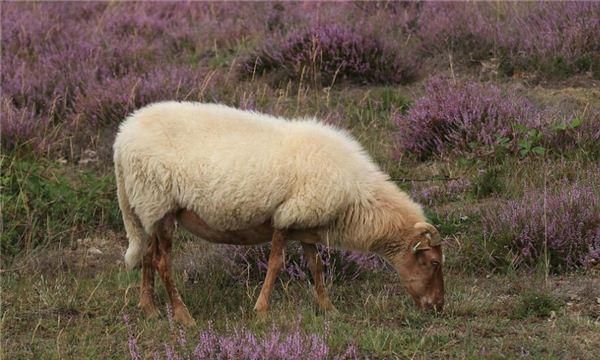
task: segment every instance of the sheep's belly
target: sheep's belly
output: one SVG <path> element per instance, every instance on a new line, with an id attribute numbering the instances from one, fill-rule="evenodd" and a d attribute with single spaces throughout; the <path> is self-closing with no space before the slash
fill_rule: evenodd
<path id="1" fill-rule="evenodd" d="M 210 228 L 203 219 L 193 212 L 188 210 L 180 210 L 176 215 L 177 222 L 188 231 L 201 238 L 210 242 L 217 243 L 239 245 L 255 245 L 265 243 L 271 240 L 273 233 L 273 229 L 269 222 L 263 224 L 252 228 L 242 230 L 230 231 L 221 231 Z"/>

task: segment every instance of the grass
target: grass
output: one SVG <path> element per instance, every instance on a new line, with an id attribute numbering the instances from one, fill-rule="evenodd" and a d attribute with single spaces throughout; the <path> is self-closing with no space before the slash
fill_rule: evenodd
<path id="1" fill-rule="evenodd" d="M 120 213 L 114 199 L 115 188 L 114 179 L 111 173 L 100 173 L 96 170 L 66 165 L 44 159 L 14 157 L 2 156 L 2 171 L 0 178 L 3 190 L 0 198 L 4 206 L 4 224 L 1 237 L 2 253 L 11 257 L 22 252 L 29 252 L 36 247 L 52 243 L 63 243 L 67 247 L 76 237 L 87 234 L 90 226 L 120 228 Z"/>
<path id="2" fill-rule="evenodd" d="M 383 273 L 363 280 L 332 284 L 330 290 L 340 314 L 334 315 L 316 315 L 309 284 L 299 282 L 279 283 L 273 296 L 272 309 L 267 320 L 257 318 L 251 309 L 261 284 L 254 282 L 223 285 L 216 281 L 184 282 L 180 272 L 176 279 L 183 298 L 197 321 L 199 329 L 207 328 L 209 320 L 216 330 L 225 333 L 243 327 L 262 335 L 276 325 L 284 333 L 296 319 L 300 322 L 301 329 L 322 334 L 325 323 L 330 327 L 329 343 L 333 350 L 341 349 L 348 343 L 355 343 L 363 355 L 369 358 L 442 358 L 518 357 L 525 354 L 532 358 L 592 358 L 595 346 L 600 340 L 600 327 L 595 296 L 600 296 L 598 278 L 570 277 L 552 277 L 546 282 L 540 273 L 531 273 L 525 283 L 519 275 L 489 275 L 483 278 L 452 270 L 447 276 L 448 304 L 443 315 L 433 316 L 419 312 L 399 287 L 392 273 Z M 3 301 L 2 327 L 4 355 L 14 359 L 35 358 L 127 358 L 126 329 L 121 317 L 124 312 L 130 314 L 141 347 L 148 357 L 155 350 L 162 351 L 162 344 L 173 342 L 163 306 L 162 317 L 150 320 L 144 319 L 136 308 L 139 272 L 125 272 L 122 265 L 116 266 L 120 253 L 100 247 L 107 252 L 101 256 L 105 258 L 90 272 L 90 263 L 96 259 L 81 260 L 81 249 L 66 251 L 66 260 L 55 257 L 33 272 L 13 271 L 2 275 Z M 54 254 L 36 255 L 27 261 L 34 262 Z M 195 339 L 196 329 L 188 329 L 188 339 Z M 160 286 L 159 299 L 163 305 L 166 297 Z M 579 295 L 592 288 L 593 294 Z"/>

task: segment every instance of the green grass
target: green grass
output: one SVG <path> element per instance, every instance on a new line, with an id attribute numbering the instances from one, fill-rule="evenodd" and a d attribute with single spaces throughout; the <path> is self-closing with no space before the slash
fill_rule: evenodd
<path id="1" fill-rule="evenodd" d="M 550 295 L 546 293 L 531 291 L 529 291 L 522 294 L 520 301 L 515 309 L 514 316 L 517 319 L 524 319 L 530 317 L 537 317 L 546 318 L 554 315 L 561 307 L 562 303 Z"/>
<path id="2" fill-rule="evenodd" d="M 120 229 L 120 215 L 114 195 L 115 191 L 114 176 L 109 172 L 101 174 L 93 170 L 65 165 L 47 160 L 16 156 L 14 157 L 2 156 L 0 182 L 2 189 L 0 200 L 3 205 L 4 223 L 1 239 L 1 249 L 4 256 L 3 262 L 21 252 L 28 252 L 37 247 L 48 244 L 69 246 L 73 240 L 90 232 L 90 228 L 104 227 Z"/>

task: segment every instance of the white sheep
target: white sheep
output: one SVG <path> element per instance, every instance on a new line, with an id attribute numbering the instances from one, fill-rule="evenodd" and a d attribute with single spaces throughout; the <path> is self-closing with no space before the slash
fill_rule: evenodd
<path id="1" fill-rule="evenodd" d="M 172 283 L 169 257 L 173 228 L 176 221 L 193 233 L 211 242 L 252 245 L 272 241 L 267 277 L 255 307 L 258 312 L 266 312 L 270 292 L 281 267 L 286 240 L 297 240 L 301 242 L 313 276 L 319 305 L 324 309 L 333 309 L 322 280 L 322 266 L 314 244 L 321 243 L 338 248 L 378 253 L 396 268 L 408 290 L 419 306 L 441 308 L 444 296 L 439 235 L 435 228 L 426 222 L 422 209 L 394 184 L 374 163 L 357 141 L 345 132 L 311 119 L 291 121 L 253 112 L 239 110 L 221 105 L 184 102 L 163 102 L 150 105 L 135 112 L 122 123 L 114 145 L 114 157 L 119 203 L 130 245 L 124 259 L 129 270 L 142 263 L 142 281 L 140 305 L 149 316 L 157 313 L 153 298 L 154 269 L 158 270 L 171 300 L 175 319 L 185 324 L 193 324 L 193 320 Z"/>

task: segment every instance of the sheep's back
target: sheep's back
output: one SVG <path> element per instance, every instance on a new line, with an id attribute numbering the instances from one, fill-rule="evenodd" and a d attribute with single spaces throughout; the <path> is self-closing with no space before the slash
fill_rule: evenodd
<path id="1" fill-rule="evenodd" d="M 322 225 L 330 221 L 361 194 L 361 186 L 368 183 L 369 173 L 378 171 L 357 143 L 340 133 L 314 122 L 291 122 L 260 114 L 241 111 L 218 105 L 170 102 L 155 104 L 137 111 L 123 123 L 115 145 L 128 155 L 126 161 L 136 164 L 138 178 L 142 172 L 146 187 L 170 197 L 176 206 L 195 211 L 211 226 L 224 230 L 236 230 L 260 224 L 271 219 L 276 227 L 309 227 Z"/>

